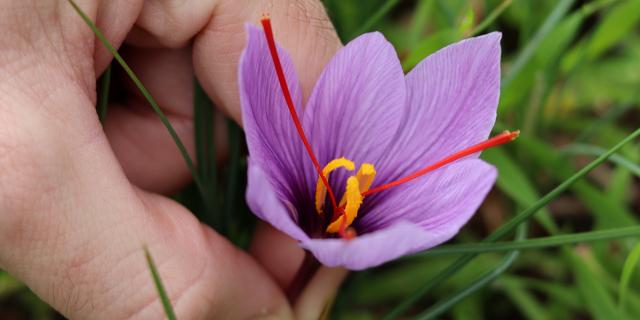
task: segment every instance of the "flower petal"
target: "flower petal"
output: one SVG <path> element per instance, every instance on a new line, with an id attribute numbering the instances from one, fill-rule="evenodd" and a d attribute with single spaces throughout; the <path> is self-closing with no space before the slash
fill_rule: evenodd
<path id="1" fill-rule="evenodd" d="M 448 165 L 424 176 L 366 198 L 362 208 L 364 215 L 358 222 L 356 229 L 360 232 L 370 232 L 388 227 L 397 221 L 405 220 L 418 224 L 426 230 L 432 232 L 436 231 L 448 234 L 452 237 L 471 217 L 476 211 L 494 184 L 497 174 L 494 167 L 479 159 L 466 159 Z"/>
<path id="2" fill-rule="evenodd" d="M 301 166 L 302 161 L 307 159 L 303 149 L 303 145 L 296 131 L 281 90 L 265 37 L 262 31 L 252 26 L 248 25 L 246 29 L 248 36 L 247 46 L 241 55 L 239 69 L 239 88 L 241 101 L 243 124 L 250 155 L 255 163 L 265 170 L 276 190 L 282 197 L 293 199 L 299 185 L 304 181 Z M 290 58 L 284 50 L 278 47 L 278 51 L 287 82 L 298 113 L 301 114 L 302 98 L 300 85 Z"/>
<path id="3" fill-rule="evenodd" d="M 278 197 L 265 171 L 256 163 L 250 157 L 248 169 L 248 182 L 246 194 L 246 199 L 249 207 L 259 218 L 269 223 L 277 229 L 285 233 L 298 241 L 303 241 L 309 239 L 293 219 L 298 219 L 293 212 L 293 205 L 289 204 L 287 209 L 284 204 Z"/>
<path id="4" fill-rule="evenodd" d="M 381 178 L 391 180 L 412 172 L 457 151 L 480 142 L 488 137 L 495 121 L 500 89 L 500 33 L 495 32 L 479 37 L 467 39 L 446 47 L 429 56 L 414 68 L 406 77 L 408 94 L 408 109 L 394 148 L 381 163 Z"/>
<path id="5" fill-rule="evenodd" d="M 352 270 L 360 270 L 376 266 L 407 254 L 419 251 L 423 248 L 425 242 L 438 242 L 438 234 L 430 234 L 415 224 L 403 221 L 397 223 L 390 227 L 373 233 L 362 235 L 350 240 L 336 239 L 311 239 L 302 242 L 302 247 L 312 252 L 317 259 L 325 266 L 334 267 L 340 266 Z"/>
<path id="6" fill-rule="evenodd" d="M 403 72 L 394 49 L 380 33 L 369 33 L 361 36 L 350 42 L 332 58 L 321 75 L 310 97 L 305 111 L 304 124 L 311 136 L 312 144 L 322 165 L 338 157 L 345 157 L 359 164 L 366 162 L 374 163 L 385 151 L 392 141 L 392 135 L 396 132 L 405 109 L 406 89 Z M 345 173 L 340 173 L 342 180 L 332 177 L 332 181 L 340 181 L 332 184 L 340 190 L 344 188 Z"/>
<path id="7" fill-rule="evenodd" d="M 478 159 L 468 159 L 447 166 L 429 175 L 389 190 L 384 191 L 377 195 L 366 198 L 362 210 L 364 216 L 356 223 L 355 228 L 361 235 L 352 240 L 330 239 L 326 240 L 312 239 L 302 242 L 302 246 L 312 251 L 321 262 L 328 266 L 342 266 L 352 269 L 361 269 L 375 266 L 407 254 L 418 252 L 438 245 L 452 238 L 476 211 L 495 181 L 496 172 L 493 167 Z"/>

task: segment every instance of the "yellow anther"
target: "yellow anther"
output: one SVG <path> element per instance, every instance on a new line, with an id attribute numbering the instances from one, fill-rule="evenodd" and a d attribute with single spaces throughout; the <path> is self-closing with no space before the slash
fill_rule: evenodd
<path id="1" fill-rule="evenodd" d="M 375 169 L 373 165 L 369 163 L 363 163 L 360 167 L 356 175 L 356 177 L 358 180 L 360 188 L 360 192 L 363 193 L 367 191 L 371 186 L 375 177 L 376 173 Z M 347 199 L 345 194 L 340 201 L 339 206 L 342 207 L 345 203 Z"/>
<path id="2" fill-rule="evenodd" d="M 373 165 L 368 163 L 363 163 L 357 173 L 356 177 L 358 178 L 360 185 L 360 192 L 364 192 L 368 190 L 372 184 L 375 177 L 376 173 L 375 169 Z"/>
<path id="3" fill-rule="evenodd" d="M 345 226 L 346 227 L 350 226 L 353 222 L 357 215 L 359 208 L 362 203 L 363 198 L 361 194 L 360 187 L 359 179 L 354 176 L 352 176 L 347 179 L 347 184 L 345 193 L 346 201 L 346 205 L 344 210 L 344 214 L 342 215 L 328 226 L 326 230 L 329 233 L 335 233 L 339 232 L 342 225 L 344 219 L 346 219 Z"/>
<path id="4" fill-rule="evenodd" d="M 328 179 L 331 172 L 339 168 L 344 168 L 350 171 L 354 171 L 355 167 L 353 162 L 343 157 L 342 158 L 338 158 L 331 161 L 323 168 L 323 175 Z M 320 177 L 319 176 L 316 187 L 315 200 L 315 206 L 318 213 L 322 213 L 323 208 L 326 197 L 327 190 Z"/>

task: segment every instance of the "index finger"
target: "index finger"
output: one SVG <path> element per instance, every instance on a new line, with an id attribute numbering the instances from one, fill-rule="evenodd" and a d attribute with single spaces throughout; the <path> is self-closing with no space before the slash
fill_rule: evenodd
<path id="1" fill-rule="evenodd" d="M 276 38 L 279 44 L 288 50 L 296 66 L 304 66 L 298 73 L 305 99 L 310 93 L 323 67 L 341 46 L 340 42 L 321 2 L 317 0 L 288 0 L 254 1 L 250 0 L 188 1 L 183 4 L 175 4 L 171 1 L 146 1 L 136 24 L 139 29 L 129 40 L 134 44 L 145 45 L 159 45 L 173 47 L 183 47 L 193 39 L 193 61 L 198 79 L 217 106 L 221 107 L 235 120 L 240 123 L 240 105 L 237 84 L 237 67 L 240 55 L 245 45 L 246 39 L 244 27 L 245 23 L 258 24 L 263 13 L 270 13 Z M 142 35 L 153 35 L 152 40 Z"/>

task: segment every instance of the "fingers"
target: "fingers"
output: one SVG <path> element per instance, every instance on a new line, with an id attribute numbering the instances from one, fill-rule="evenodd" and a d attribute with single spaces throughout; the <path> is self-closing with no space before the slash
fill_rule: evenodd
<path id="1" fill-rule="evenodd" d="M 207 1 L 203 0 L 181 1 L 152 0 L 146 1 L 136 24 L 136 29 L 129 37 L 128 42 L 135 45 L 144 46 L 181 48 L 194 41 L 194 63 L 197 75 L 206 90 L 213 98 L 217 105 L 222 107 L 239 122 L 240 118 L 239 101 L 237 90 L 237 65 L 240 54 L 245 45 L 244 24 L 249 23 L 258 24 L 260 18 L 263 13 L 271 13 L 277 41 L 288 50 L 297 66 L 303 66 L 297 70 L 307 97 L 323 67 L 341 45 L 320 1 L 314 0 L 273 0 L 269 1 L 227 0 Z"/>
<path id="2" fill-rule="evenodd" d="M 306 94 L 308 95 L 321 69 L 340 44 L 319 1 L 274 1 L 267 4 L 263 2 L 230 0 L 208 1 L 201 0 L 183 1 L 146 1 L 134 28 L 126 41 L 139 49 L 125 50 L 125 58 L 165 111 L 184 142 L 192 150 L 194 140 L 193 135 L 192 108 L 193 93 L 191 77 L 195 64 L 195 71 L 201 83 L 217 105 L 239 122 L 240 110 L 237 88 L 237 63 L 245 43 L 244 24 L 251 22 L 256 23 L 263 12 L 270 12 L 273 17 L 275 31 L 279 41 L 290 51 L 297 65 L 306 67 L 299 73 Z M 173 142 L 136 88 L 129 88 L 133 96 L 109 113 L 105 129 L 115 151 L 131 181 L 146 190 L 164 193 L 172 191 L 189 181 L 190 174 Z M 195 45 L 192 54 L 186 47 L 192 40 Z M 163 47 L 180 48 L 175 50 L 163 49 Z"/>
<path id="3" fill-rule="evenodd" d="M 217 104 L 223 107 L 236 121 L 240 121 L 240 107 L 237 86 L 237 65 L 246 41 L 244 26 L 247 22 L 257 24 L 263 13 L 269 13 L 272 19 L 275 36 L 278 43 L 288 50 L 297 68 L 305 99 L 309 96 L 312 88 L 323 67 L 340 47 L 340 43 L 320 1 L 312 0 L 297 1 L 291 0 L 257 1 L 245 0 L 221 0 L 216 9 L 216 13 L 196 38 L 194 45 L 194 64 L 198 78 Z"/>
<path id="4" fill-rule="evenodd" d="M 268 224 L 261 222 L 253 235 L 251 246 L 249 251 L 253 256 L 271 275 L 277 284 L 284 290 L 289 287 L 304 257 L 304 252 L 295 240 L 285 234 L 280 232 Z"/>
<path id="5" fill-rule="evenodd" d="M 154 44 L 158 46 L 173 48 L 180 48 L 186 46 L 191 39 L 204 27 L 211 18 L 219 1 L 195 0 L 183 1 L 185 0 L 148 0 L 144 2 L 144 7 L 135 25 L 139 28 L 130 38 L 131 42 L 140 44 L 144 44 L 148 46 Z M 154 41 L 148 39 L 149 36 L 153 37 Z"/>
<path id="6" fill-rule="evenodd" d="M 144 1 L 118 0 L 109 0 L 107 1 L 100 1 L 97 11 L 99 14 L 96 16 L 95 23 L 98 28 L 113 45 L 118 48 L 131 28 L 143 7 Z M 101 74 L 109 64 L 112 58 L 111 54 L 101 42 L 96 37 L 94 56 L 96 74 Z M 67 1 L 59 1 L 65 4 Z"/>
<path id="7" fill-rule="evenodd" d="M 280 290 L 249 257 L 209 230 L 202 227 L 190 213 L 170 200 L 151 195 L 132 187 L 115 158 L 95 116 L 93 35 L 65 2 L 42 1 L 0 2 L 0 28 L 13 31 L 0 34 L 0 186 L 0 267 L 21 279 L 41 297 L 69 318 L 87 319 L 162 318 L 162 310 L 141 251 L 142 243 L 149 246 L 179 317 L 184 319 L 243 318 L 269 313 L 286 318 L 291 314 Z M 86 12 L 96 14 L 97 3 L 88 1 L 81 4 Z"/>
<path id="8" fill-rule="evenodd" d="M 245 45 L 244 24 L 248 22 L 257 23 L 262 14 L 267 12 L 271 14 L 277 41 L 288 50 L 297 66 L 305 66 L 298 69 L 305 97 L 309 94 L 324 65 L 339 47 L 340 43 L 319 1 L 301 1 L 283 0 L 268 2 L 220 0 L 216 2 L 210 1 L 146 1 L 133 31 L 127 41 L 135 46 L 157 48 L 163 47 L 182 48 L 194 39 L 193 61 L 187 57 L 188 50 L 144 49 L 129 50 L 127 60 L 163 107 L 172 115 L 171 121 L 191 151 L 193 146 L 192 123 L 184 120 L 191 116 L 192 91 L 188 77 L 191 72 L 191 62 L 195 67 L 195 71 L 201 83 L 217 105 L 221 107 L 239 123 L 240 109 L 237 88 L 237 65 L 240 54 Z M 135 96 L 110 111 L 105 130 L 129 178 L 136 184 L 147 190 L 167 193 L 188 180 L 189 173 L 181 157 L 164 129 L 139 96 Z M 302 251 L 290 239 L 271 228 L 262 228 L 256 235 L 252 253 L 272 274 L 282 287 L 286 286 L 302 258 Z M 291 250 L 281 250 L 278 259 L 271 252 L 274 247 L 283 247 Z"/>
<path id="9" fill-rule="evenodd" d="M 195 1 L 184 2 L 178 1 L 147 1 L 136 24 L 138 28 L 128 37 L 128 42 L 136 45 L 156 47 L 161 46 L 181 47 L 193 38 L 193 62 L 198 79 L 217 105 L 225 110 L 227 114 L 240 123 L 240 107 L 237 86 L 237 68 L 239 58 L 246 41 L 244 30 L 245 23 L 257 24 L 262 14 L 267 12 L 271 15 L 277 42 L 288 50 L 296 66 L 305 97 L 308 97 L 323 67 L 338 49 L 341 45 L 320 1 L 310 0 L 299 1 L 289 0 L 258 1 L 242 0 Z M 286 236 L 269 227 L 262 227 L 256 234 L 251 252 L 277 280 L 281 287 L 286 287 L 302 259 L 302 251 Z M 277 246 L 277 253 L 273 252 Z"/>
<path id="10" fill-rule="evenodd" d="M 333 268 L 321 267 L 310 281 L 305 289 L 300 295 L 294 309 L 295 318 L 300 320 L 315 319 L 309 315 L 315 315 L 322 314 L 333 302 L 336 296 L 336 292 L 348 274 L 348 270 L 341 268 Z"/>
<path id="11" fill-rule="evenodd" d="M 147 101 L 123 72 L 116 72 L 113 83 L 123 83 L 124 87 L 119 94 L 114 92 L 116 96 L 121 96 L 118 103 L 110 104 L 104 127 L 105 132 L 128 178 L 136 185 L 146 190 L 166 194 L 176 190 L 190 181 L 191 174 L 175 143 L 162 123 Z M 193 88 L 194 82 L 190 49 L 148 49 L 127 47 L 120 51 L 124 58 L 132 67 L 142 82 L 158 102 L 190 154 L 194 158 Z"/>
<path id="12" fill-rule="evenodd" d="M 72 85 L 62 88 L 59 95 L 53 95 L 44 103 L 31 98 L 28 91 L 19 84 L 2 82 L 0 91 L 7 93 L 0 104 L 2 119 L 0 144 L 11 157 L 2 157 L 0 225 L 0 266 L 25 282 L 41 297 L 69 318 L 88 319 L 156 319 L 162 317 L 162 309 L 141 252 L 142 244 L 148 244 L 155 258 L 179 317 L 184 319 L 247 318 L 267 313 L 287 318 L 290 312 L 282 294 L 274 283 L 249 257 L 209 230 L 203 228 L 189 212 L 169 200 L 137 190 L 130 185 L 117 163 L 104 136 L 98 135 L 84 139 L 73 139 L 76 126 L 56 122 L 38 109 L 62 105 L 75 110 L 88 109 L 92 100 Z"/>
<path id="13" fill-rule="evenodd" d="M 282 293 L 264 272 L 245 254 L 211 231 L 203 228 L 190 213 L 169 200 L 132 190 L 119 170 L 106 156 L 108 147 L 105 140 L 101 139 L 73 151 L 73 156 L 86 164 L 65 168 L 60 165 L 50 169 L 70 173 L 58 175 L 63 184 L 55 186 L 56 181 L 47 182 L 47 195 L 38 203 L 29 205 L 29 210 L 10 217 L 4 216 L 0 229 L 0 240 L 3 245 L 0 255 L 1 267 L 24 281 L 40 296 L 69 318 L 78 319 L 162 319 L 162 309 L 142 253 L 142 243 L 149 246 L 179 317 L 184 319 L 249 318 L 266 313 L 287 318 L 290 312 Z M 52 172 L 43 172 L 41 177 L 53 176 Z"/>

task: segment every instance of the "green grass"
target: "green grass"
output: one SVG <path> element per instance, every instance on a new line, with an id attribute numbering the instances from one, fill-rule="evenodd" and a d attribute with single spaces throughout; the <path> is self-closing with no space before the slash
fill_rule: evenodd
<path id="1" fill-rule="evenodd" d="M 430 0 L 410 1 L 383 0 L 325 0 L 324 2 L 341 38 L 348 41 L 363 32 L 379 30 L 395 45 L 407 72 L 427 55 L 448 44 L 469 36 L 498 30 L 503 33 L 503 82 L 496 130 L 521 128 L 524 135 L 513 144 L 483 153 L 483 159 L 495 165 L 500 173 L 495 190 L 474 219 L 452 243 L 367 271 L 352 274 L 339 292 L 331 317 L 337 319 L 448 318 L 459 320 L 483 318 L 496 319 L 561 319 L 585 317 L 595 319 L 632 319 L 640 313 L 639 235 L 640 187 L 640 96 L 636 93 L 640 80 L 640 2 L 627 0 L 561 1 L 511 1 L 507 0 L 465 1 Z M 215 147 L 214 128 L 222 122 L 213 121 L 215 107 L 195 84 L 196 154 L 197 168 L 184 151 L 197 183 L 174 196 L 207 223 L 242 247 L 249 243 L 254 221 L 243 202 L 246 162 L 241 128 L 227 121 L 230 150 L 227 162 L 219 162 Z M 18 301 L 25 310 L 39 310 L 39 318 L 54 318 L 19 282 L 0 272 L 0 315 L 8 301 Z M 98 113 L 103 120 L 108 103 L 109 72 L 102 76 Z M 156 111 L 160 109 L 121 57 L 112 68 L 124 67 Z M 163 297 L 160 276 L 152 272 L 169 316 L 171 303 Z M 159 112 L 160 119 L 184 152 L 167 119 Z"/>
<path id="2" fill-rule="evenodd" d="M 352 313 L 364 318 L 376 318 L 385 313 L 390 319 L 400 315 L 428 318 L 448 313 L 454 320 L 484 314 L 487 318 L 524 317 L 529 319 L 574 318 L 581 314 L 597 317 L 607 310 L 613 313 L 611 301 L 617 301 L 617 286 L 600 283 L 599 277 L 590 276 L 593 271 L 579 263 L 584 259 L 576 250 L 586 250 L 602 266 L 600 271 L 614 279 L 619 277 L 626 257 L 638 237 L 637 230 L 638 207 L 630 188 L 638 188 L 638 99 L 633 88 L 640 83 L 639 77 L 617 77 L 615 72 L 632 69 L 639 60 L 637 17 L 631 13 L 632 1 L 593 1 L 576 5 L 575 1 L 513 1 L 483 1 L 484 8 L 468 30 L 461 29 L 468 14 L 466 1 L 420 1 L 416 6 L 399 4 L 397 9 L 368 29 L 381 29 L 404 56 L 403 66 L 408 70 L 426 55 L 476 29 L 503 31 L 503 89 L 497 130 L 517 127 L 524 128 L 524 137 L 511 146 L 484 153 L 483 158 L 497 166 L 500 173 L 496 195 L 503 208 L 485 208 L 485 218 L 502 213 L 497 219 L 503 223 L 493 235 L 502 236 L 522 221 L 531 221 L 530 239 L 520 242 L 478 243 L 478 226 L 469 228 L 458 237 L 461 244 L 448 245 L 358 276 L 347 284 L 341 297 L 345 302 L 337 305 L 336 315 L 348 319 Z M 489 252 L 523 249 L 532 246 L 502 271 L 503 262 L 480 259 Z M 630 231 L 628 240 L 574 245 L 581 238 L 616 233 L 622 230 Z M 563 219 L 553 206 L 556 196 L 573 203 L 568 211 L 575 211 L 571 219 Z M 578 298 L 576 304 L 554 299 L 558 285 L 568 287 L 566 293 Z M 450 255 L 466 253 L 466 257 L 479 252 L 486 252 L 476 260 L 465 258 L 452 262 Z M 533 288 L 521 280 L 500 281 L 514 277 L 535 280 L 537 286 L 545 289 Z M 495 287 L 482 279 L 491 278 L 496 269 L 501 272 Z M 329 0 L 329 12 L 349 5 Z M 375 301 L 361 298 L 363 290 L 374 290 Z M 579 286 L 566 279 L 579 276 L 586 280 Z M 584 169 L 578 164 L 590 158 L 598 160 Z M 619 144 L 605 157 L 606 150 L 626 137 L 626 145 Z M 491 303 L 497 297 L 506 295 L 508 303 Z M 472 295 L 463 295 L 479 283 L 483 286 Z M 605 179 L 596 180 L 590 170 L 607 175 Z M 640 279 L 627 271 L 634 284 L 640 283 Z M 614 18 L 622 30 L 611 30 Z M 507 220 L 519 208 L 530 208 Z M 627 289 L 638 297 L 633 285 L 623 285 Z M 334 18 L 348 19 L 339 12 L 333 12 Z M 596 70 L 606 78 L 591 77 Z M 628 317 L 632 312 L 621 312 L 619 317 Z M 474 273 L 474 269 L 486 270 L 486 274 Z M 623 114 L 636 121 L 624 121 Z M 348 26 L 347 22 L 338 22 L 337 26 Z M 411 265 L 424 265 L 429 271 Z M 633 310 L 639 309 L 637 299 Z M 534 255 L 539 259 L 525 259 Z"/>
<path id="3" fill-rule="evenodd" d="M 161 301 L 162 306 L 168 320 L 176 320 L 176 316 L 169 298 L 166 292 L 165 286 L 162 281 L 160 275 L 158 271 L 155 263 L 146 245 L 143 249 L 147 264 L 151 274 L 153 282 L 156 288 Z"/>

